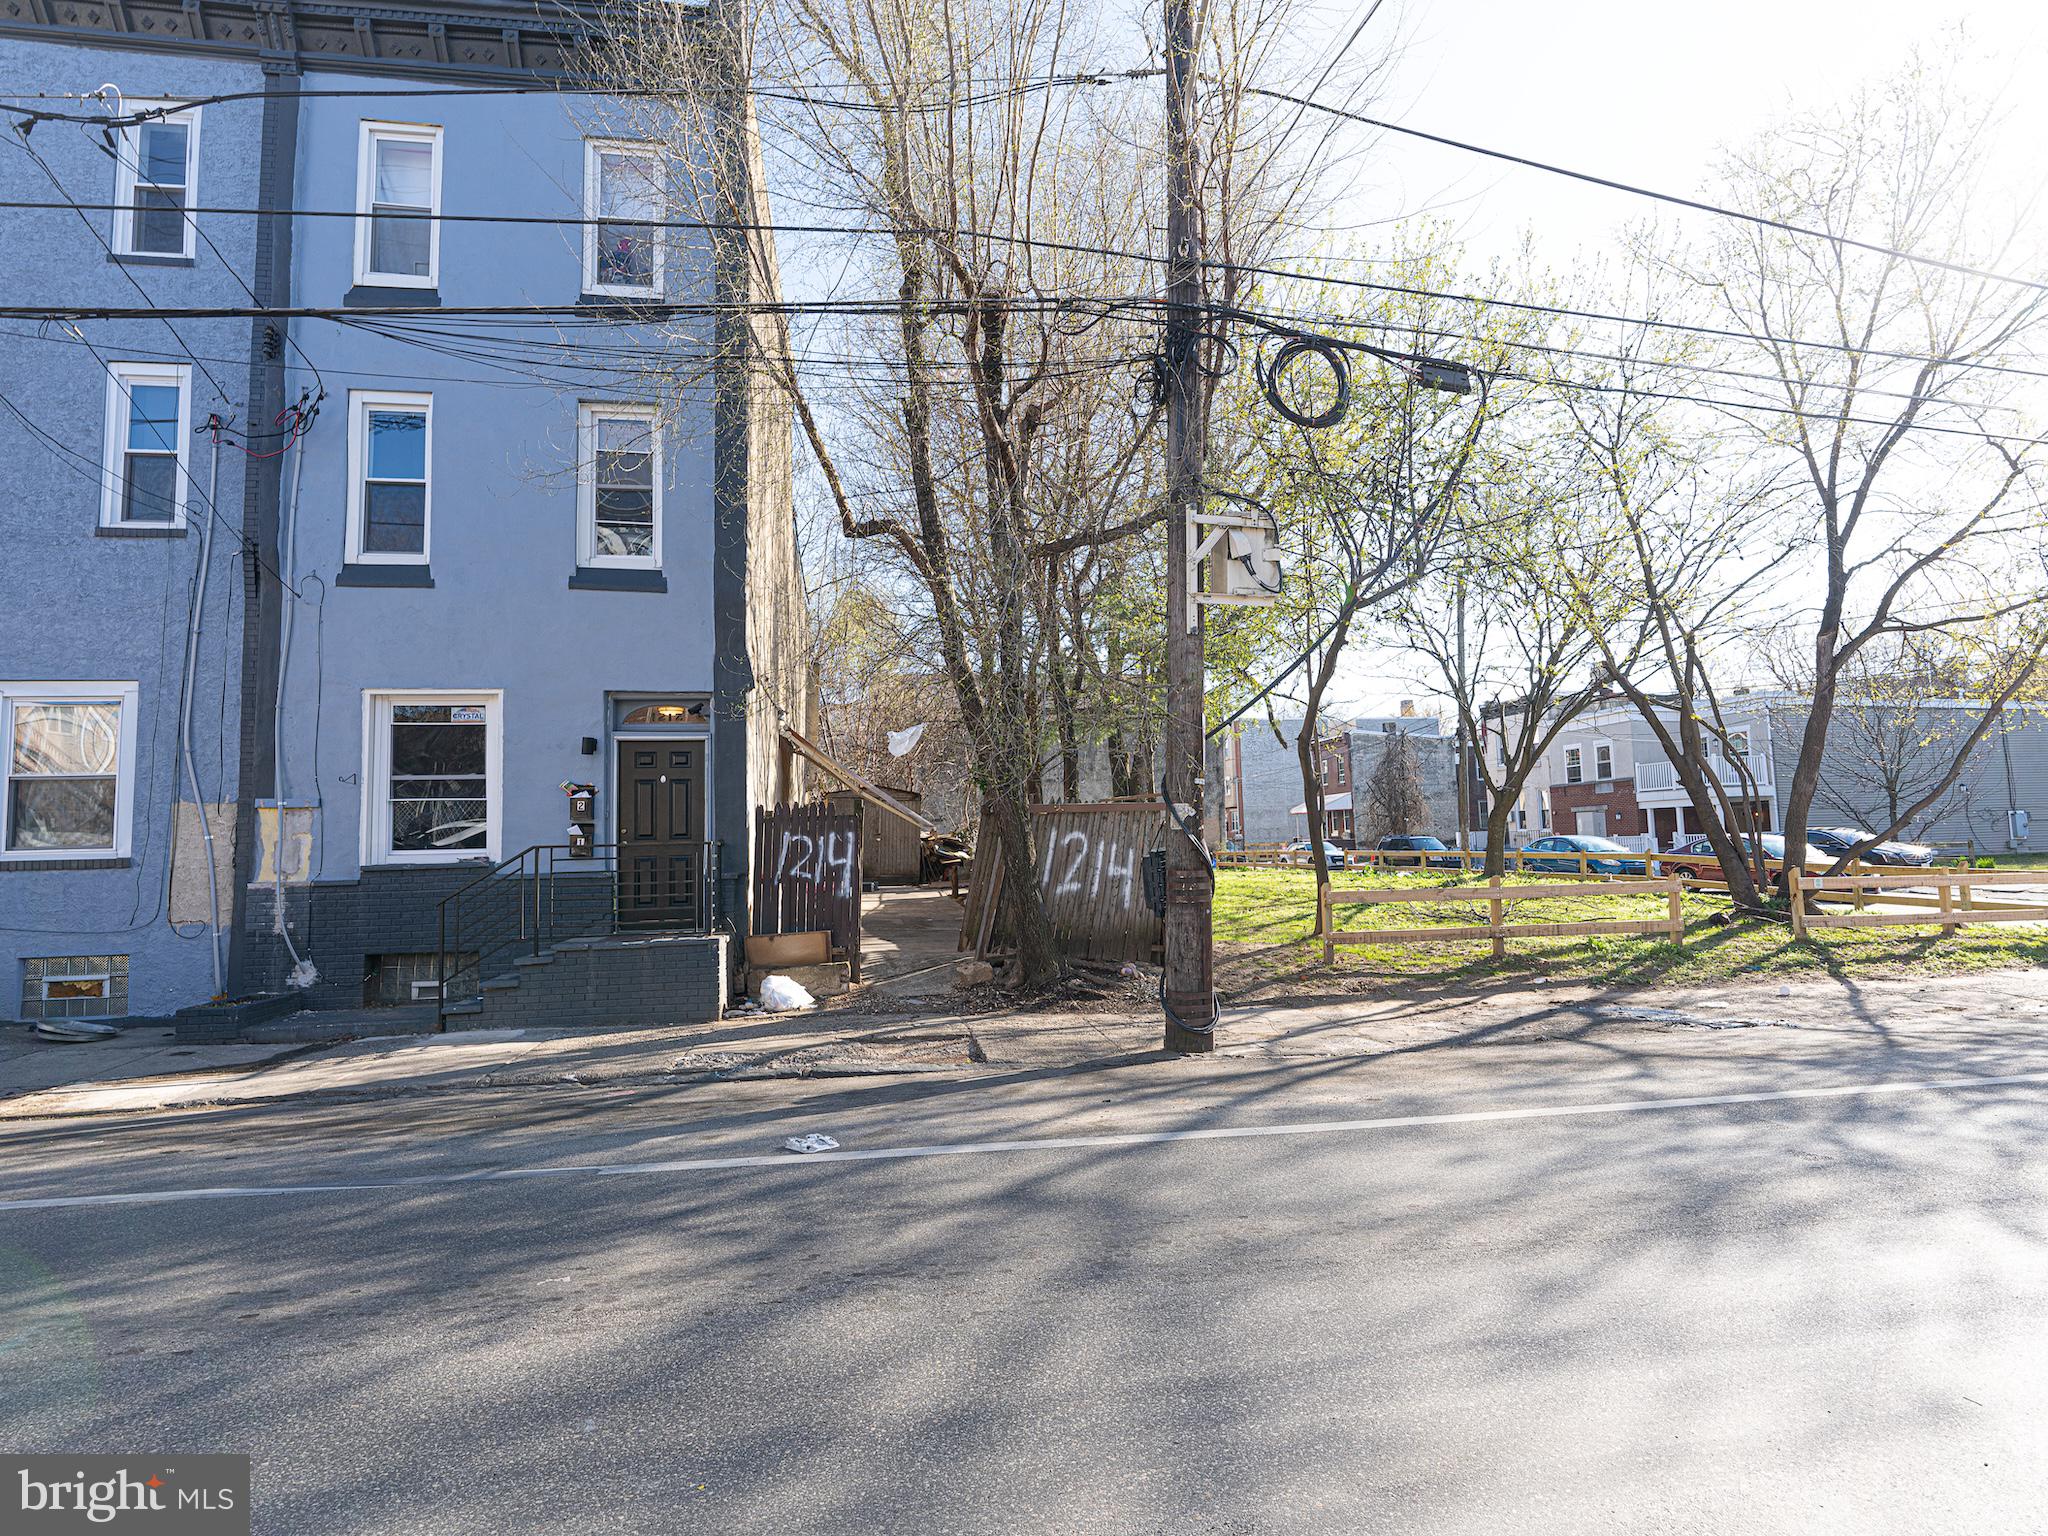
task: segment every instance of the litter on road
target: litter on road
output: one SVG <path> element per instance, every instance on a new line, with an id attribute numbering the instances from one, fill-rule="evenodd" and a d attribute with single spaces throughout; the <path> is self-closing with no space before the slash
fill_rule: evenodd
<path id="1" fill-rule="evenodd" d="M 804 1135 L 788 1137 L 782 1144 L 784 1149 L 796 1153 L 816 1153 L 836 1150 L 840 1144 L 833 1138 L 824 1134 L 813 1133 Z"/>

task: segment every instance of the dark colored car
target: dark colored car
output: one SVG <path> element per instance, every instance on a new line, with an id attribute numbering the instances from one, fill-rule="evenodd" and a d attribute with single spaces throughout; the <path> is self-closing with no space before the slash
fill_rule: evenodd
<path id="1" fill-rule="evenodd" d="M 1552 834 L 1533 841 L 1522 850 L 1522 856 L 1515 861 L 1515 867 L 1525 871 L 1564 873 L 1580 873 L 1582 861 L 1576 857 L 1543 858 L 1529 856 L 1547 853 L 1567 855 L 1588 854 L 1613 854 L 1621 857 L 1584 859 L 1585 872 L 1606 875 L 1643 875 L 1646 870 L 1645 860 L 1614 840 L 1594 835 Z"/>
<path id="2" fill-rule="evenodd" d="M 1868 864 L 1923 867 L 1933 865 L 1939 857 L 1938 850 L 1930 846 L 1896 841 L 1878 842 L 1861 857 Z M 1839 858 L 1860 842 L 1873 835 L 1866 830 L 1853 827 L 1810 828 L 1806 830 L 1809 846 L 1829 855 L 1831 860 Z"/>
<path id="3" fill-rule="evenodd" d="M 1459 868 L 1459 860 L 1441 839 L 1427 835 L 1389 835 L 1381 838 L 1376 846 L 1382 857 L 1375 861 L 1383 867 L 1416 867 Z M 1424 856 L 1433 853 L 1453 855 L 1443 858 L 1431 858 Z M 1412 858 L 1399 855 L 1414 854 Z"/>

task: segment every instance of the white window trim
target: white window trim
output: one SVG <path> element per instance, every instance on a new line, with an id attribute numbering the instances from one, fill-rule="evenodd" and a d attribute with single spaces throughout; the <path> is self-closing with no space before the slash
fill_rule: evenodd
<path id="1" fill-rule="evenodd" d="M 1584 766 L 1583 749 L 1578 746 L 1564 748 L 1563 765 L 1564 781 L 1568 784 L 1584 782 Z M 1578 776 L 1574 777 L 1574 767 L 1578 769 Z"/>
<path id="2" fill-rule="evenodd" d="M 1724 755 L 1731 761 L 1737 757 L 1747 760 L 1751 757 L 1752 748 L 1751 733 L 1749 727 L 1729 728 L 1726 734 L 1729 739 L 1724 749 Z M 1742 744 L 1739 750 L 1733 745 L 1738 738 Z"/>
<path id="3" fill-rule="evenodd" d="M 132 125 L 122 130 L 118 142 L 113 247 L 117 255 L 172 258 L 173 252 L 141 252 L 134 247 L 134 194 L 140 179 L 139 149 L 141 125 Z M 175 256 L 188 259 L 194 257 L 196 245 L 193 208 L 197 206 L 201 109 L 197 106 L 181 106 L 177 101 L 123 99 L 123 111 L 179 108 L 163 114 L 162 121 L 186 124 L 188 130 L 184 193 L 185 216 L 181 223 L 181 247 Z"/>
<path id="4" fill-rule="evenodd" d="M 1595 767 L 1595 782 L 1610 781 L 1615 777 L 1614 768 L 1614 753 L 1612 743 L 1596 742 L 1593 746 L 1593 759 Z M 1606 771 L 1602 772 L 1599 767 L 1603 752 L 1606 758 Z"/>
<path id="5" fill-rule="evenodd" d="M 654 162 L 658 172 L 661 158 L 656 147 L 641 141 L 606 139 L 586 139 L 585 146 L 583 213 L 583 292 L 597 295 L 648 297 L 659 296 L 664 289 L 666 242 L 657 217 L 653 237 L 652 285 L 644 286 L 599 283 L 597 256 L 601 154 L 605 152 L 637 154 Z"/>
<path id="6" fill-rule="evenodd" d="M 656 570 L 662 569 L 663 544 L 665 459 L 658 410 L 645 404 L 580 403 L 578 411 L 578 504 L 577 565 L 587 568 L 637 569 Z M 652 553 L 647 556 L 600 555 L 597 550 L 596 503 L 597 422 L 600 418 L 645 420 L 652 426 Z"/>
<path id="7" fill-rule="evenodd" d="M 433 397 L 431 393 L 351 390 L 349 394 L 348 441 L 348 499 L 344 557 L 349 564 L 429 565 L 431 556 L 433 480 Z M 361 547 L 368 461 L 367 418 L 372 410 L 420 410 L 426 415 L 424 448 L 425 492 L 423 499 L 422 550 L 417 554 L 387 551 L 366 551 Z"/>
<path id="8" fill-rule="evenodd" d="M 496 863 L 500 858 L 503 805 L 503 690 L 384 689 L 363 691 L 363 756 L 360 861 L 363 866 L 446 864 L 480 860 Z M 486 707 L 486 846 L 483 850 L 467 849 L 392 851 L 389 809 L 390 731 L 393 704 L 482 705 Z"/>
<path id="9" fill-rule="evenodd" d="M 438 286 L 440 219 L 442 209 L 443 133 L 441 126 L 362 120 L 359 129 L 358 179 L 355 230 L 354 281 L 358 286 L 434 288 Z M 433 149 L 430 178 L 429 272 L 424 276 L 378 272 L 371 269 L 371 203 L 374 186 L 374 142 L 381 139 L 429 143 Z"/>
<path id="10" fill-rule="evenodd" d="M 130 857 L 134 794 L 139 683 L 133 682 L 86 683 L 62 681 L 0 682 L 0 818 L 0 863 L 59 861 L 90 861 Z M 87 849 L 12 849 L 7 847 L 15 708 L 21 704 L 112 701 L 118 704 L 118 732 L 113 846 Z"/>
<path id="11" fill-rule="evenodd" d="M 100 523 L 101 527 L 182 528 L 186 525 L 190 494 L 190 445 L 192 400 L 190 364 L 111 361 L 109 365 L 104 427 L 103 483 Z M 131 385 L 159 384 L 174 384 L 179 390 L 179 408 L 175 442 L 176 473 L 172 517 L 168 522 L 123 520 L 121 513 Z"/>

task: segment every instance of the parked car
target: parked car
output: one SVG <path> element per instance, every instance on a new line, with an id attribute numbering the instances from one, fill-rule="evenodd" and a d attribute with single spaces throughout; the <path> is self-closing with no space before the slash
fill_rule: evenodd
<path id="1" fill-rule="evenodd" d="M 1526 845 L 1515 864 L 1520 870 L 1541 872 L 1580 873 L 1582 862 L 1578 857 L 1542 858 L 1528 855 L 1550 853 L 1567 855 L 1588 854 L 1613 854 L 1622 856 L 1613 858 L 1590 858 L 1583 861 L 1585 872 L 1606 875 L 1643 875 L 1646 870 L 1645 860 L 1615 840 L 1593 835 L 1554 834 L 1537 839 Z"/>
<path id="2" fill-rule="evenodd" d="M 1659 872 L 1680 874 L 1683 878 L 1715 880 L 1720 878 L 1719 862 L 1710 841 L 1704 837 L 1697 837 L 1658 857 Z M 1753 838 L 1746 834 L 1737 835 L 1736 840 L 1747 848 L 1760 845 L 1769 879 L 1774 883 L 1782 880 L 1785 864 L 1786 845 L 1782 835 L 1765 833 Z M 1810 846 L 1801 867 L 1808 873 L 1821 874 L 1833 865 L 1834 858 Z"/>
<path id="3" fill-rule="evenodd" d="M 1289 854 L 1289 862 L 1309 867 L 1313 867 L 1312 846 L 1308 840 L 1300 839 L 1286 845 L 1285 852 Z M 1347 854 L 1345 848 L 1326 840 L 1323 844 L 1326 866 L 1333 869 L 1346 868 Z"/>
<path id="4" fill-rule="evenodd" d="M 1930 866 L 1939 858 L 1939 851 L 1931 846 L 1895 841 L 1884 841 L 1876 844 L 1862 856 L 1862 861 L 1875 865 Z M 1867 830 L 1852 827 L 1810 828 L 1806 830 L 1809 846 L 1828 854 L 1831 862 L 1846 853 L 1858 843 L 1872 836 Z"/>
<path id="5" fill-rule="evenodd" d="M 1458 868 L 1461 862 L 1441 839 L 1428 835 L 1389 835 L 1381 838 L 1375 847 L 1384 856 L 1376 861 L 1383 867 L 1413 867 Z M 1433 858 L 1424 856 L 1431 853 L 1449 854 L 1451 857 Z M 1399 855 L 1414 854 L 1412 858 Z"/>

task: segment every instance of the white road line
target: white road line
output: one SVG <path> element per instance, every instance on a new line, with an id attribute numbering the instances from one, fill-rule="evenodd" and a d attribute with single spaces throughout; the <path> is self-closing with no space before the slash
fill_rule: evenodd
<path id="1" fill-rule="evenodd" d="M 822 1164 L 1136 1147 L 1177 1142 L 1363 1133 L 1395 1129 L 1709 1108 L 1805 1100 L 1853 1098 L 2024 1085 L 2048 1085 L 2048 1072 L 1778 1090 L 1601 1103 L 1279 1124 L 848 1150 L 798 1156 L 786 1153 L 681 1159 L 652 1162 L 556 1165 L 396 1177 L 382 1180 L 273 1186 L 232 1186 L 53 1197 L 0 1201 L 0 1211 L 15 1211 L 402 1190 L 547 1178 L 639 1176 L 764 1168 L 801 1169 Z"/>

